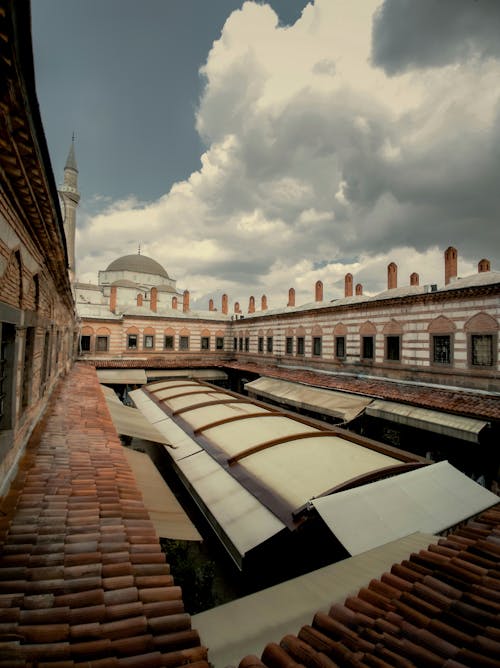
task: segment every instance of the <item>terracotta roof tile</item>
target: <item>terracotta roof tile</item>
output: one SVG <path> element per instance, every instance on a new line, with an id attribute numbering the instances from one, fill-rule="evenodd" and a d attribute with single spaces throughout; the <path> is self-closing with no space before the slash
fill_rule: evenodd
<path id="1" fill-rule="evenodd" d="M 192 663 L 198 668 L 208 668 L 206 649 L 201 646 L 197 632 L 191 629 L 191 619 L 184 611 L 181 589 L 175 585 L 168 565 L 113 426 L 94 369 L 78 364 L 61 383 L 53 397 L 42 428 L 35 430 L 19 468 L 19 473 L 2 503 L 4 515 L 0 519 L 0 668 L 32 665 L 61 668 L 90 665 L 94 668 L 177 666 Z"/>
<path id="2" fill-rule="evenodd" d="M 355 595 L 346 599 L 345 604 L 333 604 L 328 614 L 320 612 L 315 615 L 311 624 L 303 626 L 296 635 L 286 635 L 279 644 L 271 642 L 263 649 L 261 661 L 254 656 L 245 657 L 240 663 L 240 668 L 301 666 L 395 666 L 408 668 L 418 666 L 457 668 L 500 665 L 500 550 L 494 549 L 485 555 L 484 548 L 496 544 L 497 533 L 500 527 L 500 505 L 489 510 L 429 548 L 413 554 L 400 564 L 394 564 L 391 571 L 372 581 Z M 470 536 L 475 535 L 476 539 L 462 540 L 458 534 L 465 531 Z"/>

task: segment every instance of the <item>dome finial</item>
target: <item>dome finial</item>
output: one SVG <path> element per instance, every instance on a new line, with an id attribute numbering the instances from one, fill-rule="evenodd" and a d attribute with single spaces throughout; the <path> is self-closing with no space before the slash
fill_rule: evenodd
<path id="1" fill-rule="evenodd" d="M 139 241 L 138 248 L 138 255 L 142 254 L 141 253 L 141 245 Z"/>
<path id="2" fill-rule="evenodd" d="M 72 141 L 66 162 L 65 166 L 65 170 L 70 169 L 76 172 L 78 172 L 76 161 L 75 152 L 75 140 L 76 136 L 74 131 L 72 134 Z"/>

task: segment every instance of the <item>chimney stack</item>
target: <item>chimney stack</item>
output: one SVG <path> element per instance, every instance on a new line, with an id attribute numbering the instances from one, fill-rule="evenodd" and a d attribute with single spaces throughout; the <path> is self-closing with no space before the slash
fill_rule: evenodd
<path id="1" fill-rule="evenodd" d="M 392 261 L 388 266 L 387 270 L 388 274 L 387 273 L 388 278 L 387 279 L 388 281 L 387 286 L 389 290 L 397 288 L 397 265 Z"/>
<path id="2" fill-rule="evenodd" d="M 214 302 L 212 298 L 210 298 L 209 301 L 209 311 L 214 311 Z"/>
<path id="3" fill-rule="evenodd" d="M 293 287 L 289 289 L 288 297 L 288 301 L 287 306 L 290 307 L 294 307 L 295 305 L 295 290 Z"/>
<path id="4" fill-rule="evenodd" d="M 227 294 L 223 294 L 222 297 L 222 312 L 223 314 L 227 314 L 228 312 L 228 298 Z"/>
<path id="5" fill-rule="evenodd" d="M 364 294 L 363 293 L 363 288 L 362 284 L 358 283 L 356 286 L 355 291 L 356 296 Z"/>
<path id="6" fill-rule="evenodd" d="M 487 259 L 483 258 L 478 264 L 478 271 L 479 273 L 488 272 L 490 271 L 490 261 Z"/>
<path id="7" fill-rule="evenodd" d="M 248 313 L 254 313 L 255 311 L 255 300 L 254 296 L 250 296 L 249 301 Z"/>
<path id="8" fill-rule="evenodd" d="M 142 293 L 138 293 L 137 296 L 136 300 L 137 306 L 142 306 L 143 304 L 143 297 Z"/>
<path id="9" fill-rule="evenodd" d="M 451 280 L 457 277 L 457 256 L 458 258 L 457 250 L 453 247 L 449 246 L 444 253 L 445 267 L 445 285 L 449 284 Z"/>
<path id="10" fill-rule="evenodd" d="M 266 295 L 262 295 L 261 300 L 261 311 L 263 311 L 267 310 L 268 306 L 267 305 L 267 299 Z"/>
<path id="11" fill-rule="evenodd" d="M 317 281 L 315 285 L 315 301 L 318 302 L 322 302 L 323 300 L 323 284 L 321 281 Z"/>
<path id="12" fill-rule="evenodd" d="M 173 296 L 172 299 L 172 309 L 177 310 L 178 306 L 178 300 L 177 296 Z"/>
<path id="13" fill-rule="evenodd" d="M 415 272 L 413 272 L 410 276 L 410 285 L 413 286 L 419 286 L 419 274 Z"/>
<path id="14" fill-rule="evenodd" d="M 345 297 L 349 297 L 353 296 L 353 276 L 350 272 L 345 275 Z"/>
<path id="15" fill-rule="evenodd" d="M 189 306 L 190 294 L 188 290 L 185 290 L 183 294 L 183 312 L 188 312 L 189 310 Z"/>
<path id="16" fill-rule="evenodd" d="M 237 314 L 241 314 L 240 304 L 237 300 L 234 304 L 234 313 Z"/>
<path id="17" fill-rule="evenodd" d="M 117 301 L 117 287 L 115 286 L 111 286 L 110 295 L 110 311 L 114 313 L 116 313 Z"/>
<path id="18" fill-rule="evenodd" d="M 157 311 L 158 297 L 158 291 L 156 287 L 152 287 L 150 293 L 150 309 L 155 312 Z"/>

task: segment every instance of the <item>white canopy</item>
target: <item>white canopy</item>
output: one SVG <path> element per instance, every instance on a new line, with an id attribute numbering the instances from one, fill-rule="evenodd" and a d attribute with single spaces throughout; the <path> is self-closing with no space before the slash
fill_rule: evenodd
<path id="1" fill-rule="evenodd" d="M 469 478 L 444 460 L 432 465 L 356 488 L 313 500 L 312 503 L 332 532 L 350 553 L 354 555 L 417 531 L 434 534 L 453 526 L 498 503 L 498 497 Z"/>

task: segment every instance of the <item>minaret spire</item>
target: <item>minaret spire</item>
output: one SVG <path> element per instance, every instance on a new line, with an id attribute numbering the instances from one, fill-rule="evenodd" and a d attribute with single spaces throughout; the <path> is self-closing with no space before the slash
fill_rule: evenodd
<path id="1" fill-rule="evenodd" d="M 59 189 L 62 205 L 64 226 L 68 256 L 68 261 L 70 277 L 72 282 L 75 275 L 75 240 L 76 218 L 76 211 L 80 198 L 80 194 L 78 190 L 78 171 L 75 153 L 75 134 L 73 131 L 72 140 L 64 169 L 64 179 L 63 184 Z"/>

